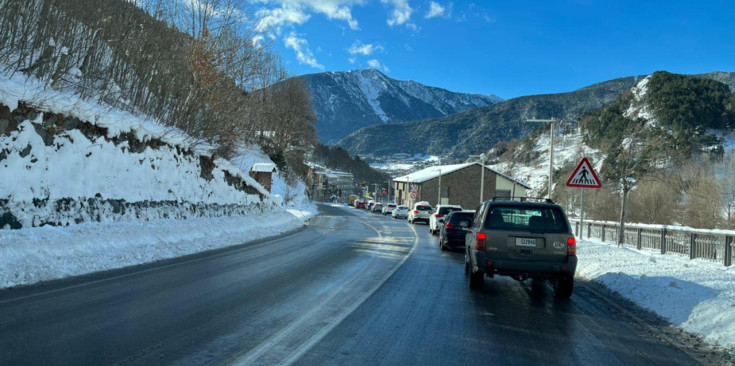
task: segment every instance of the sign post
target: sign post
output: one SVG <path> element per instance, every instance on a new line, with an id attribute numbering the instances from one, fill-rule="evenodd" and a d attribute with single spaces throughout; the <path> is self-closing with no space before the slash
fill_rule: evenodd
<path id="1" fill-rule="evenodd" d="M 566 183 L 566 186 L 570 187 L 589 188 L 597 189 L 602 187 L 601 182 L 588 159 L 585 157 L 580 162 Z M 580 241 L 583 237 L 584 229 L 584 206 L 585 192 L 583 188 L 581 196 L 580 223 L 580 228 L 579 235 Z"/>

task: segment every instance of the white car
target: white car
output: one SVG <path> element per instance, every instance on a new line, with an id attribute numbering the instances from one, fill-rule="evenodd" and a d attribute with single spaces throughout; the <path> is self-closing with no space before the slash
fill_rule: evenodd
<path id="1" fill-rule="evenodd" d="M 444 217 L 453 211 L 460 211 L 464 209 L 458 205 L 437 205 L 435 209 L 432 213 L 429 220 L 429 229 L 430 233 L 434 235 L 438 235 L 442 225 L 443 225 Z"/>
<path id="2" fill-rule="evenodd" d="M 404 205 L 400 205 L 395 208 L 391 214 L 392 218 L 394 219 L 403 218 L 407 218 L 409 213 L 409 207 Z"/>
<path id="3" fill-rule="evenodd" d="M 413 209 L 409 211 L 408 218 L 408 222 L 413 224 L 417 221 L 425 221 L 428 225 L 433 210 L 431 206 L 426 202 L 420 202 L 415 204 Z"/>
<path id="4" fill-rule="evenodd" d="M 388 204 L 387 204 L 383 207 L 382 212 L 383 215 L 387 215 L 392 214 L 392 212 L 396 209 L 397 205 L 394 203 L 390 203 Z"/>

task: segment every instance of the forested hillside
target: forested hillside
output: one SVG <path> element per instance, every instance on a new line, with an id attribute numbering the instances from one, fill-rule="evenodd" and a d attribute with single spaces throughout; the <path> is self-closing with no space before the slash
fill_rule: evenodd
<path id="1" fill-rule="evenodd" d="M 303 152 L 303 147 L 314 141 L 313 114 L 308 93 L 299 79 L 273 85 L 288 77 L 276 54 L 266 47 L 255 44 L 251 35 L 239 25 L 242 1 L 207 1 L 193 7 L 176 0 L 133 2 L 122 0 L 0 0 L 0 69 L 7 73 L 22 73 L 34 76 L 56 90 L 69 90 L 107 105 L 152 117 L 163 124 L 181 129 L 192 137 L 214 145 L 219 156 L 230 157 L 243 143 L 257 143 L 274 152 L 289 150 L 291 154 Z"/>
<path id="2" fill-rule="evenodd" d="M 681 75 L 661 71 L 643 79 L 632 89 L 620 95 L 614 102 L 585 114 L 577 123 L 564 123 L 557 132 L 554 199 L 568 206 L 571 213 L 579 209 L 579 195 L 564 185 L 582 155 L 593 159 L 603 181 L 603 189 L 589 191 L 585 206 L 591 218 L 618 221 L 624 215 L 629 221 L 656 224 L 683 224 L 701 228 L 732 227 L 735 221 L 735 152 L 732 140 L 735 123 L 735 96 L 727 85 L 708 77 Z M 530 180 L 548 169 L 548 126 L 521 140 L 499 143 L 490 152 L 498 164 L 498 168 L 514 176 Z"/>

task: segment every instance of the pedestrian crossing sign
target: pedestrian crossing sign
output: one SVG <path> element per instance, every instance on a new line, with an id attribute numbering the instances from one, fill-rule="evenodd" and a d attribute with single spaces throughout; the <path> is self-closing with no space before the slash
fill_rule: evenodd
<path id="1" fill-rule="evenodd" d="M 601 188 L 602 186 L 601 182 L 594 170 L 591 164 L 587 158 L 583 158 L 577 167 L 574 172 L 568 180 L 566 186 L 572 187 L 593 188 Z"/>

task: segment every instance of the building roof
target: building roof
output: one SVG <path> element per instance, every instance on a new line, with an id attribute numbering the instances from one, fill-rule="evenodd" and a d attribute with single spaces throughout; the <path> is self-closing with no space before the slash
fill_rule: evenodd
<path id="1" fill-rule="evenodd" d="M 422 183 L 436 178 L 441 174 L 442 176 L 474 165 L 482 165 L 478 162 L 469 163 L 449 165 L 433 166 L 402 176 L 394 178 L 393 181 L 398 182 Z M 507 175 L 494 170 L 485 165 L 486 169 L 511 181 L 522 186 L 527 189 L 532 189 L 528 184 L 519 181 Z"/>
<path id="2" fill-rule="evenodd" d="M 256 172 L 275 172 L 276 170 L 276 165 L 272 163 L 255 163 L 251 169 L 251 171 Z"/>

